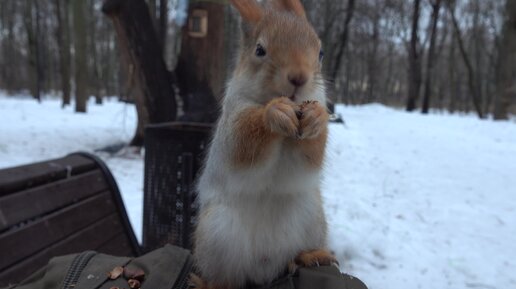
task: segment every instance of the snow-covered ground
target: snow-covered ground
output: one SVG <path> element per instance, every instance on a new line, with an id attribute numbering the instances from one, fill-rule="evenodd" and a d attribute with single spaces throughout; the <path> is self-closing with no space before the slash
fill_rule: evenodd
<path id="1" fill-rule="evenodd" d="M 411 114 L 378 105 L 359 107 L 338 107 L 346 121 L 346 126 L 332 125 L 328 159 L 323 188 L 330 227 L 330 245 L 335 251 L 345 271 L 353 272 L 365 280 L 371 289 L 434 288 L 516 288 L 516 123 L 479 120 L 474 116 L 432 115 Z"/>
<path id="2" fill-rule="evenodd" d="M 347 124 L 331 124 L 323 191 L 330 230 L 330 246 L 340 261 L 342 270 L 359 277 L 372 289 L 434 288 L 516 288 L 516 125 L 514 121 L 505 122 L 481 121 L 472 116 L 410 114 L 379 105 L 369 105 L 358 107 L 338 107 Z M 61 109 L 58 100 L 46 99 L 40 104 L 30 99 L 0 97 L 0 168 L 61 156 L 77 150 L 91 151 L 111 144 L 130 141 L 136 123 L 134 107 L 111 100 L 100 106 L 90 104 L 88 114 L 74 114 L 72 108 Z M 130 218 L 137 234 L 141 238 L 143 157 L 130 152 L 115 156 L 101 155 L 113 172 L 121 189 Z"/>

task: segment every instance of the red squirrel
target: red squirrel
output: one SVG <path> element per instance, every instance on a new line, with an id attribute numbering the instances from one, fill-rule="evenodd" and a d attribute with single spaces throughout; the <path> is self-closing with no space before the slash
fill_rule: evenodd
<path id="1" fill-rule="evenodd" d="M 237 9 L 242 17 L 243 33 L 236 67 L 228 84 L 222 106 L 222 112 L 197 186 L 200 209 L 199 219 L 194 235 L 194 258 L 200 276 L 193 276 L 191 281 L 198 289 L 239 289 L 248 284 L 266 284 L 272 281 L 290 265 L 305 266 L 336 263 L 335 259 L 326 248 L 327 228 L 320 190 L 321 174 L 328 131 L 328 117 L 324 81 L 321 71 L 322 59 L 321 42 L 306 17 L 305 11 L 299 0 L 270 0 L 263 5 L 254 0 L 231 0 L 231 4 Z"/>

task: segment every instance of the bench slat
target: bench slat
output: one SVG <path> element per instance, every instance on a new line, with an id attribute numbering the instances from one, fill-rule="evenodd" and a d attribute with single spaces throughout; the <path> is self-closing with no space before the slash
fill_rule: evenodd
<path id="1" fill-rule="evenodd" d="M 24 278 L 46 265 L 50 258 L 56 256 L 77 253 L 87 250 L 94 250 L 104 252 L 101 248 L 108 240 L 116 240 L 119 236 L 124 234 L 122 226 L 118 215 L 115 213 L 106 217 L 62 240 L 48 247 L 12 266 L 0 272 L 0 287 L 5 286 L 9 283 L 15 283 L 20 281 Z M 125 251 L 123 251 L 123 255 L 131 255 L 132 251 L 130 247 Z M 102 238 L 98 237 L 102 234 Z"/>
<path id="2" fill-rule="evenodd" d="M 37 217 L 68 205 L 80 200 L 108 189 L 102 173 L 99 169 L 90 172 L 24 191 L 16 194 L 12 194 L 0 199 L 0 232 L 5 229 L 22 221 Z"/>
<path id="3" fill-rule="evenodd" d="M 98 248 L 97 247 L 97 251 L 102 252 L 109 252 L 110 255 L 119 256 L 131 256 L 133 251 L 130 242 L 128 238 L 125 234 L 120 234 L 115 237 L 115 238 L 108 241 Z"/>
<path id="4" fill-rule="evenodd" d="M 0 196 L 6 195 L 20 190 L 25 189 L 41 184 L 47 183 L 67 177 L 68 173 L 75 175 L 95 168 L 95 163 L 93 160 L 80 155 L 70 155 L 63 158 L 15 167 L 2 170 L 0 177 Z"/>
<path id="5" fill-rule="evenodd" d="M 0 259 L 0 271 L 8 266 L 42 249 L 51 245 L 81 229 L 110 214 L 114 205 L 109 191 L 84 200 L 78 203 L 44 217 L 17 230 L 9 231 L 3 236 L 0 235 L 0 248 L 9 248 Z M 103 234 L 105 230 L 101 230 L 98 234 Z"/>

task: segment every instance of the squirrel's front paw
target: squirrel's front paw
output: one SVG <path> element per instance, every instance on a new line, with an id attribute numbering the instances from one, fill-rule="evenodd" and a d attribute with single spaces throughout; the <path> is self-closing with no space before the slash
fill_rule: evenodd
<path id="1" fill-rule="evenodd" d="M 296 115 L 296 104 L 286 97 L 281 97 L 274 99 L 268 103 L 265 109 L 264 120 L 266 124 L 273 132 L 289 137 L 296 137 L 298 134 L 299 121 Z"/>
<path id="2" fill-rule="evenodd" d="M 325 108 L 316 101 L 307 101 L 300 105 L 300 118 L 299 139 L 309 139 L 314 138 L 320 135 L 322 131 L 326 128 L 328 121 L 329 115 Z"/>

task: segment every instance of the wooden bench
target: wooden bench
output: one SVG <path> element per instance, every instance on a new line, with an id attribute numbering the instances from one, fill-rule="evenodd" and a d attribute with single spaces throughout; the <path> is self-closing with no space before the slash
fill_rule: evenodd
<path id="1" fill-rule="evenodd" d="M 0 170 L 0 287 L 20 281 L 47 263 L 49 259 L 55 256 L 90 250 L 116 255 L 135 256 L 140 255 L 140 248 L 128 219 L 116 182 L 104 163 L 96 157 L 87 153 L 75 153 L 62 158 Z"/>

